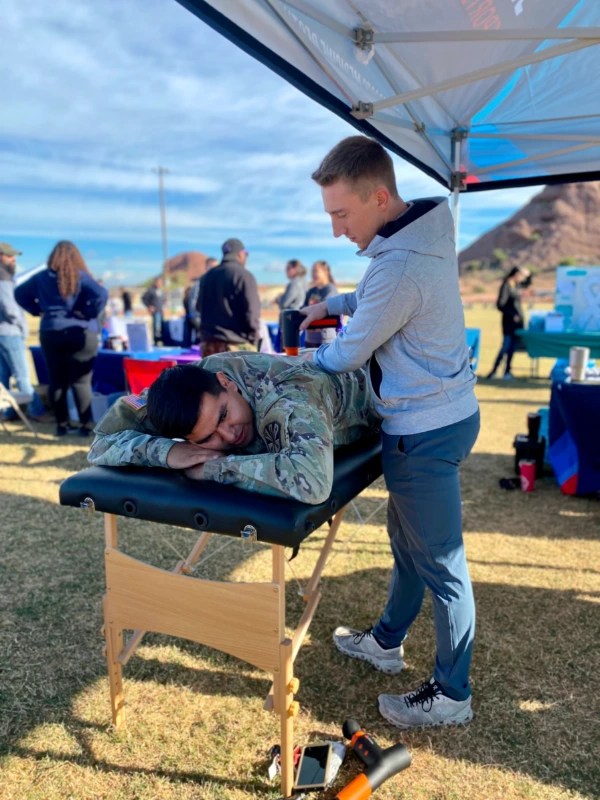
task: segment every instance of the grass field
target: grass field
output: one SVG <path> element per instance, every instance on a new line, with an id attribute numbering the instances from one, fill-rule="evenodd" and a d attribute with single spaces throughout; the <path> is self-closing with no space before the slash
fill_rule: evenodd
<path id="1" fill-rule="evenodd" d="M 386 746 L 401 738 L 413 754 L 413 767 L 377 791 L 380 800 L 470 800 L 528 798 L 600 798 L 600 506 L 597 500 L 563 497 L 550 477 L 538 484 L 533 495 L 500 492 L 497 479 L 511 474 L 513 435 L 524 430 L 526 413 L 549 403 L 549 382 L 522 380 L 515 384 L 480 382 L 477 390 L 483 419 L 481 436 L 462 471 L 465 537 L 477 604 L 478 626 L 472 673 L 475 721 L 467 728 L 399 733 L 379 717 L 374 704 L 377 693 L 411 690 L 431 674 L 434 645 L 429 598 L 406 643 L 407 671 L 391 679 L 358 662 L 345 660 L 332 646 L 331 630 L 340 623 L 362 628 L 375 621 L 384 603 L 391 562 L 382 509 L 368 526 L 358 530 L 349 510 L 334 560 L 326 571 L 322 599 L 310 637 L 297 662 L 301 710 L 296 729 L 298 743 L 339 734 L 344 718 L 354 716 Z M 269 684 L 266 675 L 230 657 L 189 642 L 149 634 L 124 672 L 127 728 L 118 734 L 111 728 L 101 626 L 103 518 L 57 505 L 60 480 L 85 466 L 85 444 L 74 438 L 55 440 L 48 425 L 37 440 L 14 424 L 10 437 L 0 431 L 0 509 L 0 797 L 4 800 L 96 799 L 139 800 L 276 800 L 279 788 L 266 780 L 265 753 L 278 737 L 276 719 L 261 710 Z M 195 540 L 194 532 L 121 519 L 123 550 L 169 569 Z M 202 574 L 217 578 L 269 578 L 269 550 L 258 546 L 249 554 L 234 540 L 230 546 L 210 560 Z M 481 374 L 488 370 L 500 340 L 496 311 L 468 310 L 466 324 L 483 328 Z M 307 541 L 293 567 L 300 580 L 309 575 L 323 535 L 319 531 Z M 381 480 L 359 498 L 359 508 L 369 510 L 386 495 Z M 290 590 L 289 613 L 292 622 L 301 612 L 302 601 Z M 525 378 L 529 371 L 525 355 L 516 356 L 515 373 Z M 342 773 L 347 779 L 358 770 L 352 759 Z M 207 552 L 214 552 L 224 541 L 215 536 Z"/>

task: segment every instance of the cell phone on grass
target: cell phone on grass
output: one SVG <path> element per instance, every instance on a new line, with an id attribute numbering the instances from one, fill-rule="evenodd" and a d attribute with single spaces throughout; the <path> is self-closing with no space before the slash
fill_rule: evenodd
<path id="1" fill-rule="evenodd" d="M 331 744 L 313 744 L 302 747 L 296 777 L 296 781 L 294 789 L 313 790 L 323 789 L 327 785 L 331 755 Z"/>

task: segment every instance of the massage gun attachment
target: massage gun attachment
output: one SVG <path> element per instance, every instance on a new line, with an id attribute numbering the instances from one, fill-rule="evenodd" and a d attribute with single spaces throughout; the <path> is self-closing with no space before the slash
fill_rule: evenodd
<path id="1" fill-rule="evenodd" d="M 409 767 L 411 763 L 411 758 L 407 749 L 399 742 L 383 751 L 370 736 L 361 730 L 357 722 L 353 720 L 347 720 L 343 726 L 343 733 L 345 737 L 351 740 L 351 748 L 368 769 L 359 775 L 337 795 L 337 800 L 365 800 L 388 779 Z"/>
<path id="2" fill-rule="evenodd" d="M 285 309 L 281 312 L 280 321 L 282 340 L 282 347 L 287 356 L 298 355 L 300 343 L 300 325 L 306 317 L 297 310 L 291 309 Z M 310 323 L 309 327 L 314 328 L 337 328 L 339 321 L 339 317 L 330 317 L 319 320 L 316 320 Z"/>

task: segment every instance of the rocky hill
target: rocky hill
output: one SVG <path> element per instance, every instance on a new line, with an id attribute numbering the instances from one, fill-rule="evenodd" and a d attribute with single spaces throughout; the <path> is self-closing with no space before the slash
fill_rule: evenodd
<path id="1" fill-rule="evenodd" d="M 188 285 L 195 279 L 204 274 L 207 256 L 202 253 L 195 251 L 190 251 L 178 254 L 169 259 L 167 263 L 168 273 L 174 285 Z"/>
<path id="2" fill-rule="evenodd" d="M 534 267 L 536 271 L 553 269 L 562 262 L 569 264 L 600 264 L 600 181 L 547 186 L 528 203 L 510 218 L 482 236 L 459 254 L 460 273 L 489 269 L 498 269 L 523 265 Z"/>

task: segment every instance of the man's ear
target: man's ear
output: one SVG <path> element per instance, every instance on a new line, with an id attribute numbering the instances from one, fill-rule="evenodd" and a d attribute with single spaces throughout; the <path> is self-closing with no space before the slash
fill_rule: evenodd
<path id="1" fill-rule="evenodd" d="M 223 389 L 230 390 L 239 391 L 237 385 L 232 381 L 222 372 L 217 372 L 216 376 Z"/>
<path id="2" fill-rule="evenodd" d="M 377 205 L 378 211 L 385 211 L 389 203 L 390 195 L 387 189 L 381 187 L 376 190 L 375 194 Z"/>

